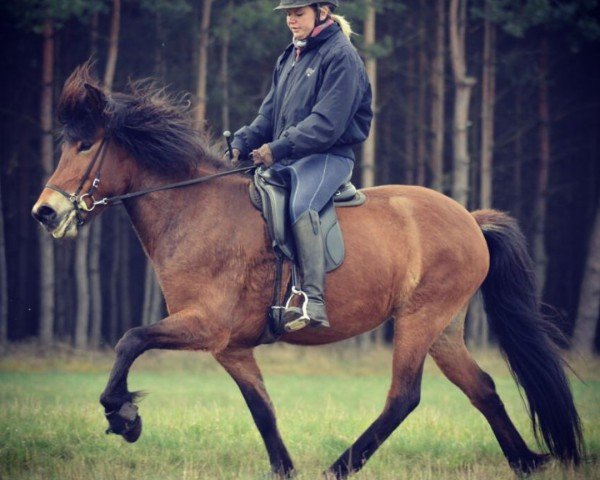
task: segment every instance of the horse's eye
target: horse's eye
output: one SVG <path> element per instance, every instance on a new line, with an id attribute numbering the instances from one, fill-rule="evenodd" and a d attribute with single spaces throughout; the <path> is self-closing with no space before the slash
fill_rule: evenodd
<path id="1" fill-rule="evenodd" d="M 84 152 L 89 150 L 92 148 L 93 144 L 93 142 L 82 141 L 79 146 L 78 152 Z"/>

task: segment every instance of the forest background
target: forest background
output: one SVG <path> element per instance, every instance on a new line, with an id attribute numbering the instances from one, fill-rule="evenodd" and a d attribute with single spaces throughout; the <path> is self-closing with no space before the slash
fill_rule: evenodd
<path id="1" fill-rule="evenodd" d="M 351 20 L 357 33 L 353 40 L 366 63 L 374 91 L 375 120 L 370 138 L 358 151 L 354 182 L 360 186 L 393 183 L 420 184 L 442 191 L 471 209 L 496 207 L 515 216 L 526 234 L 535 263 L 546 314 L 553 317 L 581 354 L 598 352 L 600 304 L 600 14 L 599 0 L 355 0 L 342 2 L 339 12 Z M 270 0 L 9 0 L 0 4 L 0 44 L 2 60 L 0 102 L 0 351 L 11 342 L 34 339 L 40 349 L 64 342 L 80 350 L 113 345 L 129 327 L 158 321 L 165 309 L 157 283 L 123 211 L 116 207 L 83 231 L 76 242 L 56 243 L 35 223 L 29 212 L 58 157 L 59 146 L 54 108 L 64 80 L 75 67 L 91 57 L 96 59 L 96 70 L 107 90 L 126 91 L 129 80 L 152 77 L 175 93 L 188 92 L 195 120 L 218 137 L 223 130 L 234 130 L 251 121 L 269 87 L 274 61 L 291 39 L 282 14 L 272 11 L 277 2 Z M 478 301 L 469 314 L 467 340 L 480 348 L 494 342 Z M 362 339 L 361 343 L 390 339 L 390 326 Z"/>

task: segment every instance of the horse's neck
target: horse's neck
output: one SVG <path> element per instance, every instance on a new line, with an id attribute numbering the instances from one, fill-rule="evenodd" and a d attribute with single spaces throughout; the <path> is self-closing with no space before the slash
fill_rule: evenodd
<path id="1" fill-rule="evenodd" d="M 230 240 L 231 231 L 226 231 L 232 227 L 235 228 L 235 218 L 240 212 L 251 208 L 244 179 L 239 176 L 234 175 L 220 178 L 196 185 L 161 191 L 139 197 L 126 203 L 126 207 L 134 227 L 146 252 L 157 269 L 169 261 L 176 249 L 183 251 L 188 248 L 194 248 L 189 254 L 199 255 L 203 251 L 210 252 L 213 258 L 215 254 L 227 250 L 219 247 Z M 135 190 L 139 190 L 173 182 L 150 175 L 140 175 Z M 202 169 L 196 176 L 205 176 L 216 172 Z"/>

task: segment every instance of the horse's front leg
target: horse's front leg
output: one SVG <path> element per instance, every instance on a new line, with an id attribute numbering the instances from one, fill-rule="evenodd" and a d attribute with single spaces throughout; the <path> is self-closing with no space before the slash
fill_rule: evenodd
<path id="1" fill-rule="evenodd" d="M 109 424 L 108 433 L 121 434 L 128 442 L 135 442 L 141 434 L 141 418 L 138 414 L 135 402 L 137 394 L 128 390 L 127 383 L 127 376 L 130 368 L 136 358 L 146 351 L 152 349 L 193 350 L 214 350 L 223 349 L 227 343 L 229 336 L 229 330 L 216 328 L 213 324 L 211 329 L 203 322 L 200 313 L 194 310 L 183 310 L 149 326 L 137 327 L 128 330 L 115 347 L 116 357 L 107 385 L 100 398 L 100 402 L 105 409 L 105 414 Z"/>
<path id="2" fill-rule="evenodd" d="M 264 384 L 261 373 L 253 355 L 253 349 L 227 349 L 214 355 L 217 360 L 226 370 L 236 382 L 249 408 L 255 423 L 265 443 L 273 473 L 281 477 L 288 478 L 292 476 L 294 467 L 289 454 L 283 442 L 277 427 L 275 413 Z"/>

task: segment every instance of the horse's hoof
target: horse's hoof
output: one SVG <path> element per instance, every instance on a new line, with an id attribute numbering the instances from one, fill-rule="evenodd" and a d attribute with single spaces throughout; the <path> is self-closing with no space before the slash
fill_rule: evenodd
<path id="1" fill-rule="evenodd" d="M 105 414 L 106 417 L 109 423 L 109 427 L 106 431 L 107 435 L 111 433 L 121 435 L 127 442 L 132 443 L 136 441 L 141 434 L 142 428 L 141 416 L 138 413 L 138 407 L 130 402 L 125 402 L 118 411 L 113 411 Z"/>
<path id="2" fill-rule="evenodd" d="M 127 431 L 123 432 L 122 436 L 127 442 L 132 443 L 136 442 L 139 438 L 142 432 L 142 420 L 140 415 L 137 416 L 130 425 Z"/>
<path id="3" fill-rule="evenodd" d="M 535 453 L 525 459 L 522 459 L 517 462 L 511 463 L 511 467 L 518 473 L 524 475 L 528 475 L 541 468 L 551 460 L 551 454 L 537 454 Z"/>

